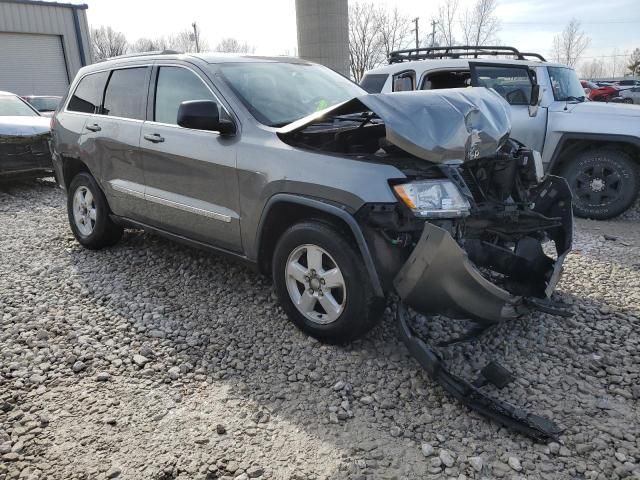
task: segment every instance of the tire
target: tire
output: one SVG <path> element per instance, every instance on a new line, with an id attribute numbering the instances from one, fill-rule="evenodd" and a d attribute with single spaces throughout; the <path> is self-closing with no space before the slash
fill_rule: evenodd
<path id="1" fill-rule="evenodd" d="M 291 321 L 303 331 L 325 343 L 340 344 L 354 340 L 369 331 L 380 319 L 384 306 L 384 299 L 375 296 L 360 252 L 343 233 L 332 225 L 321 221 L 308 221 L 291 226 L 279 239 L 275 249 L 272 264 L 273 281 L 281 304 Z"/>
<path id="2" fill-rule="evenodd" d="M 573 194 L 574 212 L 579 217 L 595 219 L 609 219 L 622 213 L 630 207 L 637 197 L 640 186 L 640 176 L 637 166 L 628 154 L 618 150 L 605 148 L 596 148 L 581 153 L 565 167 L 562 173 L 568 182 Z"/>
<path id="3" fill-rule="evenodd" d="M 71 229 L 78 242 L 86 248 L 95 250 L 114 245 L 119 241 L 123 233 L 123 228 L 112 221 L 109 216 L 110 212 L 106 198 L 95 180 L 89 173 L 81 172 L 72 179 L 68 192 L 67 203 L 68 217 Z"/>

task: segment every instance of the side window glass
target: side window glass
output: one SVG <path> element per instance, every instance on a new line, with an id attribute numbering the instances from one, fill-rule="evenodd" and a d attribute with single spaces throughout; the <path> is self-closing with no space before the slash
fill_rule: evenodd
<path id="1" fill-rule="evenodd" d="M 87 75 L 80 80 L 67 106 L 67 110 L 77 112 L 93 114 L 98 112 L 101 104 L 105 85 L 110 72 L 100 72 Z"/>
<path id="2" fill-rule="evenodd" d="M 177 125 L 177 115 L 180 104 L 185 101 L 196 100 L 209 100 L 216 101 L 216 99 L 200 78 L 192 72 L 184 68 L 176 67 L 160 67 L 158 74 L 156 86 L 154 118 L 156 122 Z"/>
<path id="3" fill-rule="evenodd" d="M 106 89 L 104 101 L 104 105 L 102 113 L 106 115 L 140 120 L 144 119 L 144 113 L 146 105 L 147 93 L 147 84 L 146 80 L 148 67 L 132 68 L 113 70 Z"/>
<path id="4" fill-rule="evenodd" d="M 393 92 L 404 91 L 411 91 L 415 90 L 415 71 L 406 71 L 394 75 L 393 80 Z"/>
<path id="5" fill-rule="evenodd" d="M 477 85 L 495 89 L 510 105 L 529 105 L 531 96 L 532 85 L 527 68 L 493 66 L 476 66 Z"/>
<path id="6" fill-rule="evenodd" d="M 382 90 L 388 78 L 388 74 L 368 74 L 363 77 L 360 83 L 361 87 L 369 93 L 378 93 L 382 92 Z"/>

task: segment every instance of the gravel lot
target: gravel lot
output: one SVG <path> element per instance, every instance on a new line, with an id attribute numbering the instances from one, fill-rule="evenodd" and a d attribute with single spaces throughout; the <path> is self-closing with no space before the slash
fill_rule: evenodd
<path id="1" fill-rule="evenodd" d="M 295 330 L 278 307 L 269 282 L 246 267 L 136 231 L 128 231 L 118 246 L 99 252 L 84 250 L 74 241 L 67 224 L 63 195 L 50 181 L 0 187 L 0 479 L 181 479 L 204 478 L 337 479 L 494 478 L 595 479 L 640 478 L 640 222 L 634 214 L 613 222 L 578 221 L 575 250 L 569 257 L 558 295 L 575 308 L 574 318 L 562 319 L 540 314 L 490 330 L 476 342 L 448 348 L 443 354 L 470 380 L 489 359 L 498 359 L 518 376 L 516 383 L 493 394 L 549 416 L 566 428 L 560 443 L 537 444 L 485 421 L 454 401 L 420 369 L 398 340 L 390 310 L 384 322 L 363 340 L 346 347 L 325 346 Z M 432 335 L 448 334 L 464 327 L 438 318 L 424 325 Z"/>

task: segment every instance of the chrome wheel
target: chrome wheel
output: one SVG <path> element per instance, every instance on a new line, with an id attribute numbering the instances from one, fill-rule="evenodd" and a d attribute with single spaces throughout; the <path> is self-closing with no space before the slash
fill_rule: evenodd
<path id="1" fill-rule="evenodd" d="M 336 321 L 344 310 L 346 303 L 346 288 L 343 276 L 336 262 L 325 250 L 318 246 L 310 244 L 305 244 L 294 249 L 289 256 L 286 265 L 286 283 L 289 296 L 299 312 L 313 322 L 324 325 Z"/>
<path id="2" fill-rule="evenodd" d="M 94 231 L 97 216 L 97 212 L 93 195 L 89 189 L 84 186 L 80 186 L 75 192 L 73 199 L 73 216 L 76 227 L 82 236 L 89 236 Z"/>

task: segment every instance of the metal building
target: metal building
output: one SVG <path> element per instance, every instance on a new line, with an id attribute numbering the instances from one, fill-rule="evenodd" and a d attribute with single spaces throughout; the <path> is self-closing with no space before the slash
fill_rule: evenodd
<path id="1" fill-rule="evenodd" d="M 348 0 L 296 0 L 297 37 L 298 41 L 298 54 L 302 58 L 322 64 L 331 68 L 344 75 L 348 75 L 349 52 L 348 47 Z"/>
<path id="2" fill-rule="evenodd" d="M 86 15 L 87 4 L 54 3 L 36 0 L 0 0 L 0 90 L 13 92 L 19 95 L 63 95 L 77 72 L 82 66 L 91 63 L 90 38 Z"/>

